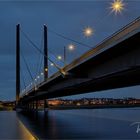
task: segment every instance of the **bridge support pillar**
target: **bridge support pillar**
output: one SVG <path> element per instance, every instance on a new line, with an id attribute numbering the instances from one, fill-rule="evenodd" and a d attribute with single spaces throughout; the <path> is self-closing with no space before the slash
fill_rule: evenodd
<path id="1" fill-rule="evenodd" d="M 48 109 L 48 103 L 47 99 L 44 99 L 44 110 L 45 112 L 47 107 Z"/>
<path id="2" fill-rule="evenodd" d="M 48 30 L 46 25 L 44 25 L 44 80 L 47 80 L 48 78 L 48 70 L 45 69 L 48 69 L 48 39 L 47 30 Z"/>
<path id="3" fill-rule="evenodd" d="M 30 106 L 31 111 L 33 108 L 33 103 L 31 101 Z"/>
<path id="4" fill-rule="evenodd" d="M 16 105 L 18 105 L 19 98 L 20 92 L 20 26 L 19 23 L 16 27 Z"/>
<path id="5" fill-rule="evenodd" d="M 32 108 L 34 111 L 34 100 L 32 103 Z"/>
<path id="6" fill-rule="evenodd" d="M 28 102 L 26 106 L 27 108 L 28 111 L 30 108 L 30 104 Z"/>
<path id="7" fill-rule="evenodd" d="M 30 111 L 31 107 L 31 104 L 29 102 L 28 104 L 28 108 Z"/>
<path id="8" fill-rule="evenodd" d="M 36 106 L 37 107 L 35 108 L 37 112 L 38 108 L 38 101 L 35 101 Z"/>

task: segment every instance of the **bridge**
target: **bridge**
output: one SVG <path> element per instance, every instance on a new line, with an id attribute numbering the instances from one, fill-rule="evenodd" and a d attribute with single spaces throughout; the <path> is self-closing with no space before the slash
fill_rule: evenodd
<path id="1" fill-rule="evenodd" d="M 100 43 L 69 64 L 64 66 L 65 67 L 60 67 L 54 63 L 54 64 L 58 69 L 58 71 L 52 75 L 53 76 L 48 77 L 48 73 L 44 71 L 44 81 L 35 86 L 27 92 L 20 96 L 20 36 L 20 25 L 17 25 L 17 45 L 16 50 L 17 54 L 16 59 L 16 97 L 17 104 L 30 107 L 32 103 L 36 102 L 40 100 L 44 100 L 44 104 L 46 104 L 47 99 L 59 97 L 79 94 L 98 91 L 118 88 L 132 86 L 140 84 L 140 78 L 139 80 L 140 74 L 140 18 L 135 19 L 135 20 L 118 31 L 104 40 Z M 44 68 L 48 67 L 48 58 L 49 60 L 47 49 L 47 28 L 48 27 L 44 26 Z"/>

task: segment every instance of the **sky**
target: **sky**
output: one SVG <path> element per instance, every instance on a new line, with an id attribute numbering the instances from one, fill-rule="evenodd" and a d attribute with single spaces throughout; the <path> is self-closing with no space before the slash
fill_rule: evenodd
<path id="1" fill-rule="evenodd" d="M 48 28 L 48 36 L 49 58 L 62 67 L 63 63 L 58 61 L 54 56 L 61 55 L 63 56 L 63 51 L 65 46 L 72 43 L 76 46 L 75 50 L 72 52 L 66 52 L 66 62 L 69 63 L 73 60 L 78 57 L 85 52 L 89 50 L 89 48 L 85 46 L 77 44 L 69 40 L 66 40 L 52 32 L 53 31 L 80 42 L 88 45 L 89 46 L 94 47 L 103 40 L 115 32 L 135 19 L 140 16 L 140 0 L 123 0 L 124 8 L 121 13 L 116 14 L 112 12 L 110 8 L 112 0 L 69 0 L 63 1 L 65 0 L 37 0 L 33 1 L 19 0 L 0 0 L 0 71 L 1 75 L 0 82 L 0 100 L 15 100 L 15 58 L 16 36 L 16 25 L 20 23 L 21 31 L 21 52 L 26 60 L 32 73 L 32 77 L 36 78 L 37 74 L 43 70 L 41 61 L 43 56 L 37 51 L 29 41 L 32 41 L 41 51 L 43 48 L 43 25 L 46 24 Z M 136 86 L 127 88 L 103 91 L 88 94 L 84 94 L 85 97 L 112 97 L 116 98 L 123 97 L 133 97 L 140 98 L 139 89 L 140 91 L 140 86 Z M 31 77 L 28 72 L 22 57 L 21 60 L 21 72 L 22 70 L 21 88 L 24 89 L 24 85 L 26 86 L 30 84 L 32 81 Z M 94 35 L 88 38 L 84 36 L 83 31 L 88 26 L 94 29 Z M 49 66 L 49 75 L 50 75 L 58 70 L 54 67 Z M 84 95 L 72 96 L 75 97 L 81 97 Z"/>

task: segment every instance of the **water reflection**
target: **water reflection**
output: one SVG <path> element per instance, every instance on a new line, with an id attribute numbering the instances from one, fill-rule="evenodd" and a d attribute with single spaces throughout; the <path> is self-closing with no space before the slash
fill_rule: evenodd
<path id="1" fill-rule="evenodd" d="M 28 130 L 20 120 L 18 120 L 19 122 L 19 134 L 22 138 L 28 140 L 26 139 L 31 140 L 38 140 L 38 138 L 34 135 L 31 133 L 32 132 Z"/>
<path id="2" fill-rule="evenodd" d="M 6 140 L 10 139 L 9 140 L 13 139 L 24 140 L 34 140 L 36 139 L 24 125 L 20 121 L 17 116 L 15 111 L 0 111 L 0 139 L 2 140 Z"/>
<path id="3" fill-rule="evenodd" d="M 135 132 L 135 128 L 130 127 L 130 123 L 132 123 L 134 119 L 138 119 L 139 117 L 135 117 L 135 114 L 140 117 L 140 114 L 139 110 L 132 109 L 128 110 L 117 109 L 109 110 L 92 110 L 88 109 L 90 110 L 51 110 L 44 112 L 45 111 L 33 112 L 26 112 L 18 113 L 18 117 L 20 120 L 26 127 L 29 130 L 34 134 L 40 139 L 94 139 L 92 140 L 99 139 L 130 139 L 136 139 L 140 138 L 140 135 L 136 134 Z M 117 115 L 119 112 L 119 116 Z"/>
<path id="4" fill-rule="evenodd" d="M 56 139 L 65 138 L 67 136 L 68 138 L 72 138 L 73 135 L 70 133 L 74 131 L 72 129 L 71 131 L 70 125 L 64 120 L 66 119 L 60 119 L 56 117 L 56 112 L 38 112 L 35 111 L 31 112 L 26 112 L 18 113 L 18 115 L 19 119 L 23 122 L 30 131 L 32 131 L 32 133 L 42 139 L 47 139 L 45 138 L 52 139 Z M 72 125 L 72 122 L 71 123 Z"/>

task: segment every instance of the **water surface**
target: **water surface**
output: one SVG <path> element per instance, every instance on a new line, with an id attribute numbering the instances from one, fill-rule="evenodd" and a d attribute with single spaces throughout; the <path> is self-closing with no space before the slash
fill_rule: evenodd
<path id="1" fill-rule="evenodd" d="M 50 110 L 44 113 L 43 111 L 25 114 L 18 114 L 19 119 L 24 123 L 26 127 L 30 129 L 38 138 L 43 139 L 96 139 L 109 139 L 125 139 L 127 140 L 132 139 L 132 140 L 136 139 L 140 139 L 140 132 L 136 133 L 137 128 L 137 124 L 132 126 L 130 125 L 135 122 L 140 122 L 140 108 L 125 108 L 119 109 L 115 108 L 117 109 L 95 109 L 63 110 Z"/>

